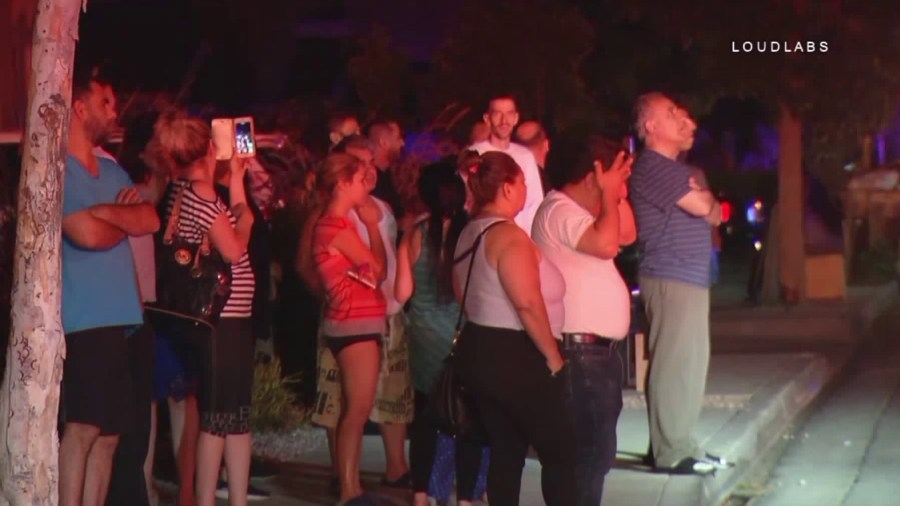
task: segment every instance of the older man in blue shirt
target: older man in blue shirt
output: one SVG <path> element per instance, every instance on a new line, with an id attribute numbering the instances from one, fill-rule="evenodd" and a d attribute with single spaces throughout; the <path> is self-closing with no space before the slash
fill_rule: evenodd
<path id="1" fill-rule="evenodd" d="M 709 331 L 709 302 L 711 238 L 710 226 L 717 226 L 721 220 L 721 207 L 711 192 L 700 188 L 691 176 L 691 168 L 677 160 L 678 155 L 691 149 L 696 125 L 685 110 L 660 93 L 648 93 L 638 98 L 635 108 L 636 129 L 645 146 L 633 165 L 630 193 L 638 227 L 638 240 L 641 254 L 640 271 L 640 287 L 650 324 L 649 340 L 650 364 L 647 388 L 651 451 L 649 457 L 656 468 L 675 474 L 710 474 L 729 464 L 699 448 L 691 435 L 701 413 L 710 354 Z"/>

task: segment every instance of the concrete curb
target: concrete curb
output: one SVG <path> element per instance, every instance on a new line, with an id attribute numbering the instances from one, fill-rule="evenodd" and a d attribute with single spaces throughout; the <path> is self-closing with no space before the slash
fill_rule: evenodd
<path id="1" fill-rule="evenodd" d="M 827 383 L 833 380 L 846 362 L 847 358 L 829 360 L 822 356 L 807 354 L 812 359 L 800 371 L 786 371 L 784 375 L 773 378 L 769 385 L 756 393 L 745 408 L 739 412 L 713 436 L 707 441 L 706 446 L 721 452 L 737 462 L 736 468 L 717 473 L 714 477 L 696 478 L 700 490 L 698 494 L 701 506 L 715 506 L 721 504 L 736 488 L 758 459 L 782 437 L 798 414 L 811 404 Z M 787 375 L 793 375 L 792 379 L 786 380 Z"/>
<path id="2" fill-rule="evenodd" d="M 828 384 L 835 380 L 850 359 L 849 354 L 838 357 L 829 357 L 813 354 L 805 354 L 813 358 L 802 370 L 788 372 L 772 380 L 767 387 L 755 393 L 746 407 L 707 441 L 706 446 L 717 450 L 737 461 L 735 468 L 719 473 L 710 478 L 696 478 L 701 489 L 698 495 L 700 506 L 719 506 L 730 496 L 748 473 L 788 430 L 795 419 L 812 403 Z M 865 336 L 871 332 L 878 317 L 898 299 L 898 287 L 896 283 L 892 282 L 866 289 L 866 293 L 853 306 L 853 325 L 858 336 Z M 791 380 L 785 381 L 787 374 L 795 374 Z"/>

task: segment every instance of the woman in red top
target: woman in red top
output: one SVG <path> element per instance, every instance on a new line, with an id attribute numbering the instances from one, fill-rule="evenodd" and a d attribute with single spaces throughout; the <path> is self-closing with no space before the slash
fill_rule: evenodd
<path id="1" fill-rule="evenodd" d="M 313 231 L 312 246 L 314 263 L 325 294 L 325 310 L 321 326 L 326 344 L 336 356 L 341 373 L 344 406 L 337 428 L 336 457 L 341 487 L 340 501 L 347 505 L 375 504 L 363 495 L 359 479 L 359 463 L 363 429 L 373 406 L 380 363 L 380 339 L 385 330 L 386 314 L 385 299 L 377 286 L 385 277 L 385 251 L 378 228 L 378 209 L 365 205 L 368 190 L 365 181 L 365 168 L 356 157 L 346 154 L 331 154 L 324 161 L 318 173 L 317 186 L 325 203 L 322 214 L 316 223 Z M 348 212 L 354 208 L 369 231 L 371 248 L 362 241 L 353 222 L 348 219 Z"/>

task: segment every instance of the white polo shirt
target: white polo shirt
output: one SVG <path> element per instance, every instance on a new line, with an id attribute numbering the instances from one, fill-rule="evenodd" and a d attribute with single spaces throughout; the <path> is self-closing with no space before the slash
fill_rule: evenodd
<path id="1" fill-rule="evenodd" d="M 543 254 L 557 266 L 565 279 L 566 291 L 564 298 L 565 318 L 562 333 L 590 333 L 617 340 L 626 337 L 630 324 L 630 293 L 612 259 L 606 260 L 577 251 L 577 244 L 586 230 L 594 224 L 596 218 L 562 191 L 551 191 L 537 210 L 533 226 L 532 238 Z"/>
<path id="2" fill-rule="evenodd" d="M 480 154 L 492 151 L 502 152 L 510 156 L 519 166 L 523 172 L 526 186 L 526 200 L 523 208 L 513 220 L 530 235 L 535 214 L 544 196 L 540 172 L 537 166 L 533 153 L 524 146 L 511 142 L 505 151 L 494 146 L 488 140 L 474 144 L 468 148 L 476 151 Z"/>

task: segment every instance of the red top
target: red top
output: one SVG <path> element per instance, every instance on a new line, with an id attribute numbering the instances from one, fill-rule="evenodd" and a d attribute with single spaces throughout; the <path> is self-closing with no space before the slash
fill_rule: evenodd
<path id="1" fill-rule="evenodd" d="M 312 241 L 314 262 L 326 293 L 325 311 L 322 326 L 323 335 L 332 337 L 351 336 L 384 332 L 386 319 L 386 302 L 380 290 L 371 288 L 349 277 L 347 271 L 357 268 L 346 256 L 331 247 L 334 238 L 340 233 L 348 229 L 354 234 L 358 234 L 355 224 L 346 217 L 322 216 L 317 222 L 314 228 Z"/>

